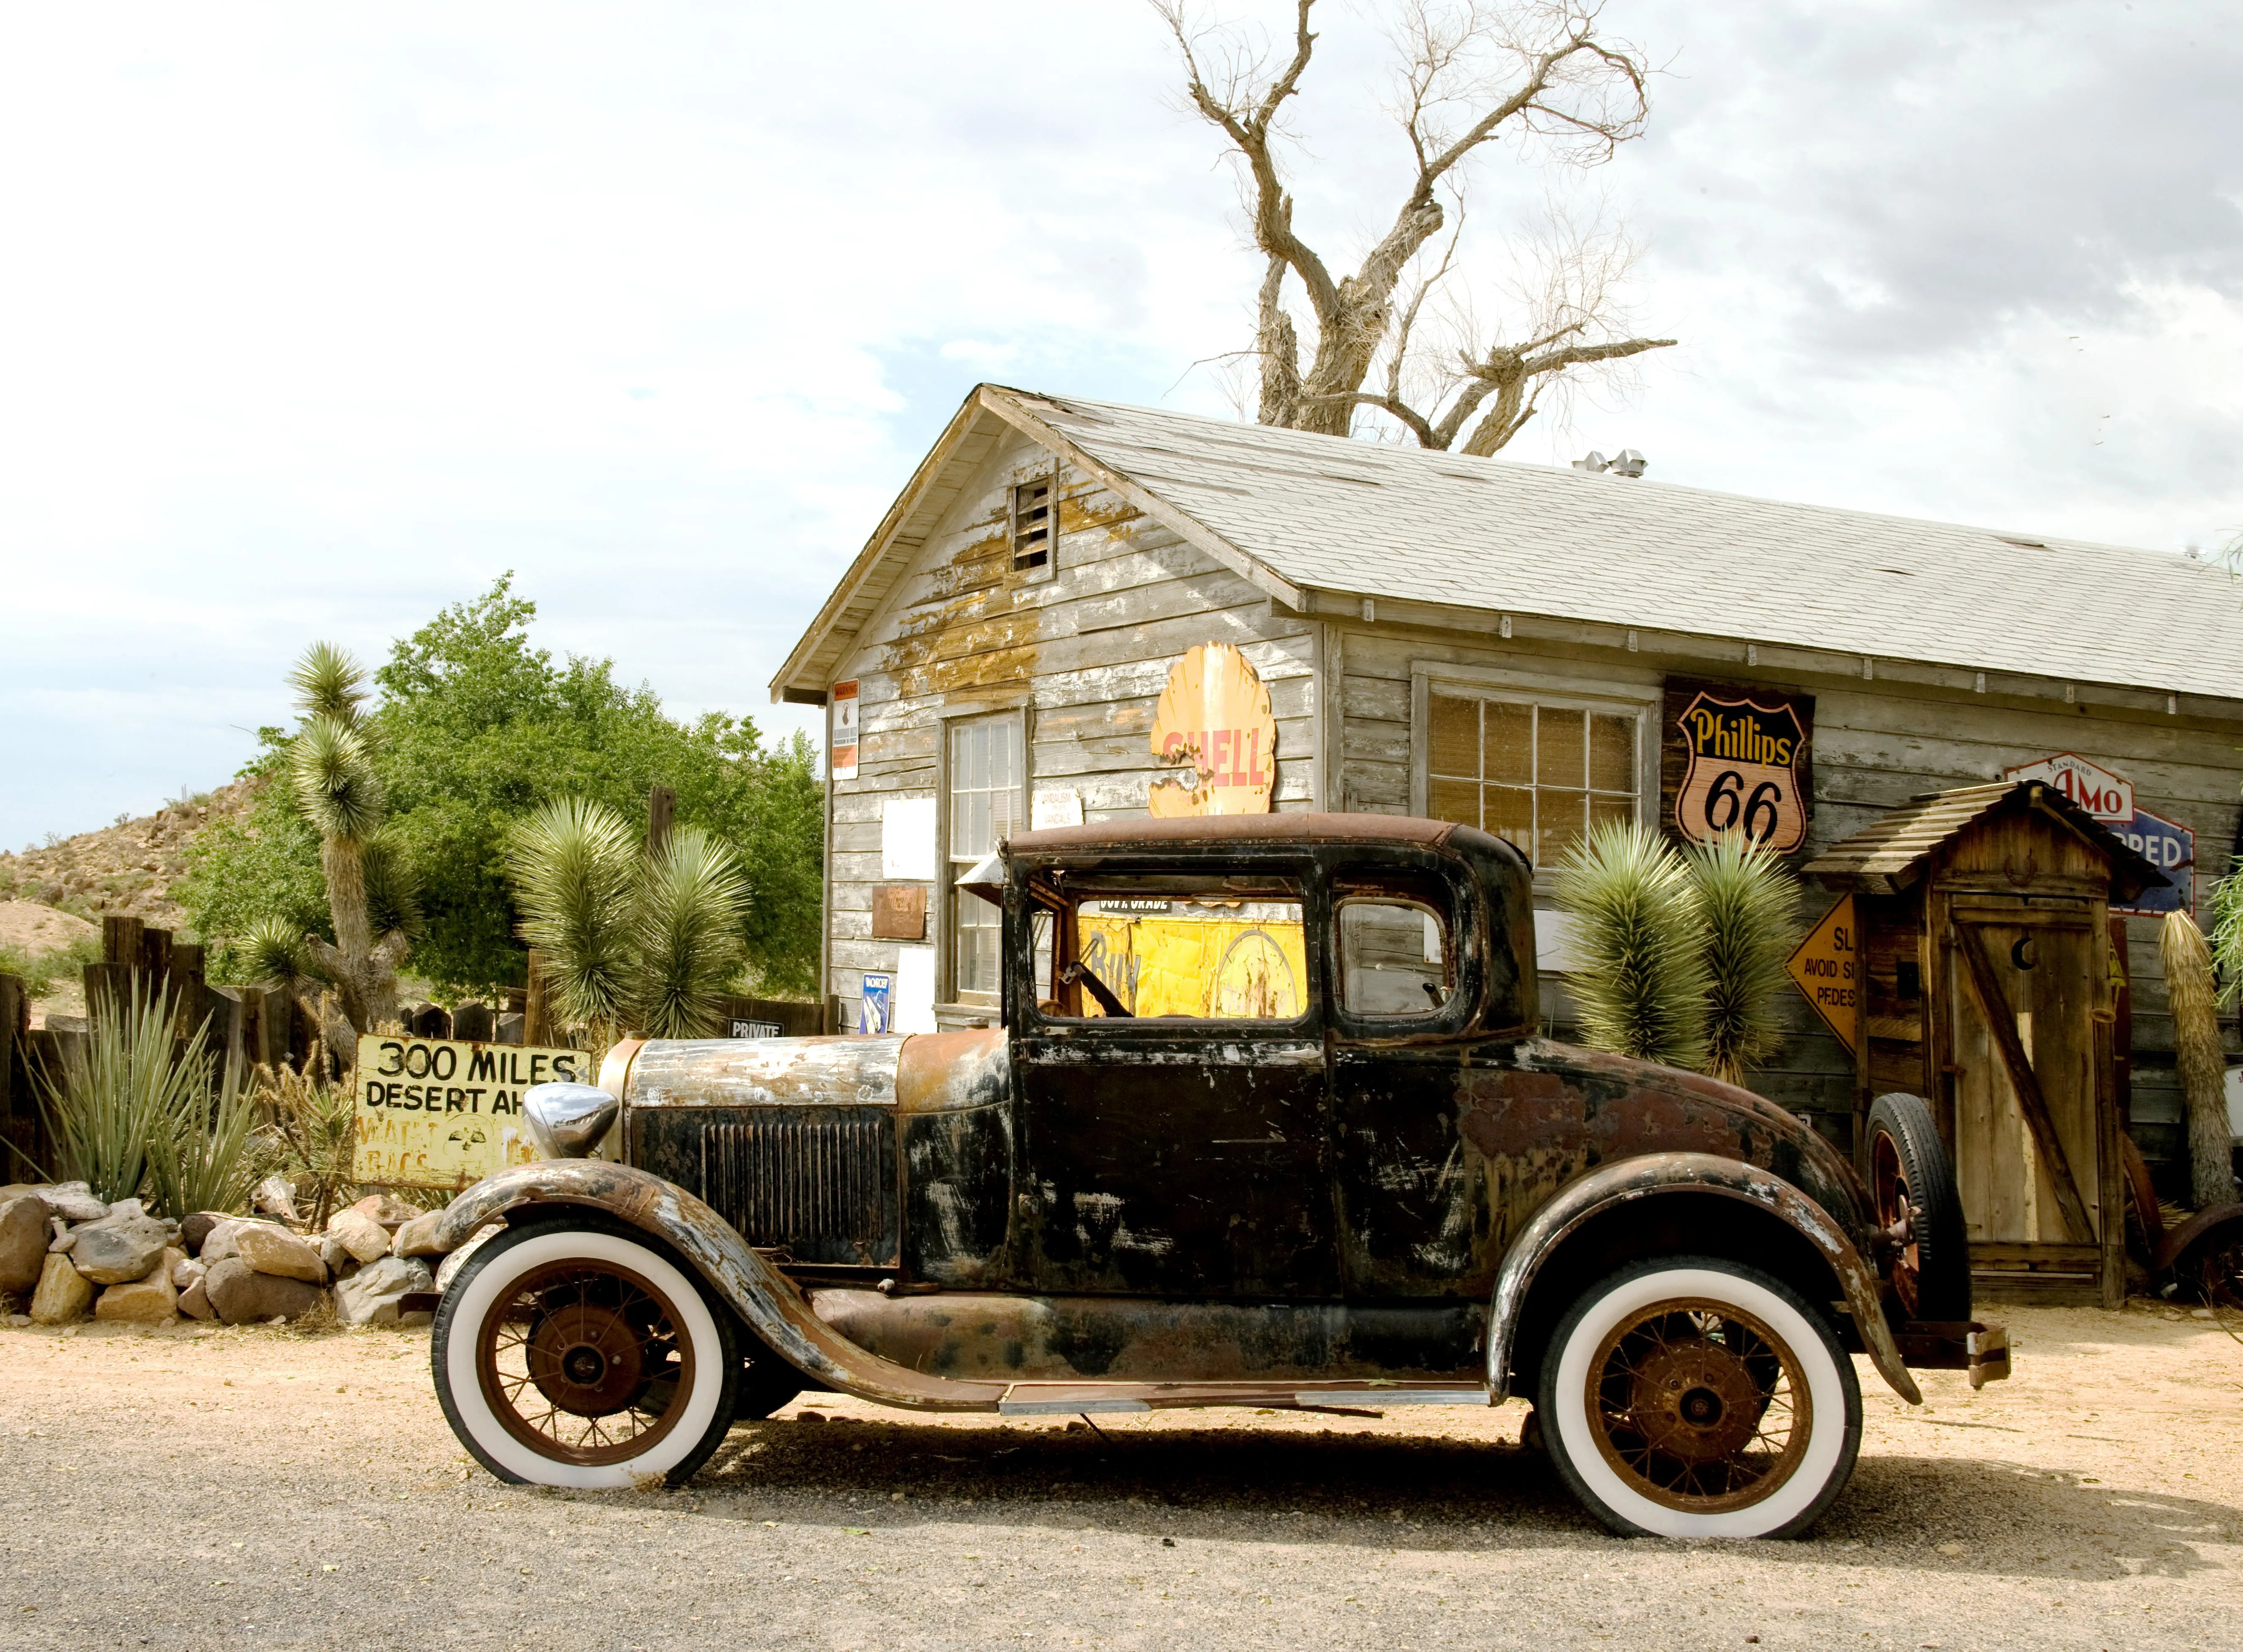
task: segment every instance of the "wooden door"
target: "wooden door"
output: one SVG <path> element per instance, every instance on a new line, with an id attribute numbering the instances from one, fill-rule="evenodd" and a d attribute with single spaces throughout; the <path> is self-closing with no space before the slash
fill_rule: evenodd
<path id="1" fill-rule="evenodd" d="M 2099 1295 L 2106 1213 L 2118 1220 L 2107 1198 L 2101 1058 L 2096 1024 L 2107 942 L 2098 904 L 2085 900 L 1957 893 L 1948 905 L 1953 965 L 1948 973 L 1956 1169 L 1973 1258 L 1982 1278 L 2014 1275 L 2017 1285 L 2064 1287 Z"/>

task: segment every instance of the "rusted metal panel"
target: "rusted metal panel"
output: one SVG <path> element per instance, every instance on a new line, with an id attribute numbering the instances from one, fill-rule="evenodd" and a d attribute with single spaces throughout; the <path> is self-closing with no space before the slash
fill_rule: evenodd
<path id="1" fill-rule="evenodd" d="M 1182 1374 L 1198 1383 L 1451 1382 L 1480 1391 L 1479 1345 L 1486 1316 L 1480 1302 L 1277 1304 L 955 1291 L 913 1297 L 854 1287 L 812 1291 L 814 1311 L 852 1341 L 886 1359 L 930 1374 L 980 1379 L 1175 1382 Z"/>
<path id="2" fill-rule="evenodd" d="M 1621 1204 L 1686 1190 L 1746 1201 L 1775 1217 L 1808 1240 L 1829 1264 L 1860 1338 L 1881 1375 L 1909 1404 L 1922 1404 L 1921 1392 L 1907 1368 L 1881 1305 L 1881 1278 L 1826 1210 L 1790 1183 L 1742 1163 L 1703 1153 L 1660 1153 L 1613 1164 L 1573 1182 L 1538 1212 L 1506 1255 L 1489 1309 L 1485 1370 L 1491 1390 L 1499 1395 L 1507 1391 L 1512 1338 L 1536 1274 L 1560 1247 L 1566 1237 L 1597 1212 Z"/>
<path id="3" fill-rule="evenodd" d="M 630 1163 L 696 1194 L 716 1210 L 753 1246 L 783 1251 L 791 1261 L 811 1264 L 871 1267 L 894 1265 L 899 1254 L 894 1111 L 883 1106 L 769 1106 L 641 1109 L 630 1117 Z"/>
<path id="4" fill-rule="evenodd" d="M 892 1106 L 896 1099 L 896 1072 L 904 1037 L 831 1036 L 803 1039 L 649 1041 L 631 1061 L 623 1099 L 628 1109 L 790 1104 L 798 1105 L 863 1104 Z"/>

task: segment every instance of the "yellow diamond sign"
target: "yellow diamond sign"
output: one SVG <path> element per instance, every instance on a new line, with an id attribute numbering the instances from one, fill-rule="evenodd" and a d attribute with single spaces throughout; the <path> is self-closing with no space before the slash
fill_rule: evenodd
<path id="1" fill-rule="evenodd" d="M 1786 963 L 1789 974 L 1830 1029 L 1850 1051 L 1859 1055 L 1861 1005 L 1854 897 L 1848 895 L 1838 900 L 1794 951 Z"/>

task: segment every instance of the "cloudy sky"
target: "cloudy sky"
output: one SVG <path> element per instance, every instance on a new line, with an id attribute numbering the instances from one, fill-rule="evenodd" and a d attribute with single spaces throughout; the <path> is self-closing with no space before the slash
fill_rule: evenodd
<path id="1" fill-rule="evenodd" d="M 0 845 L 85 829 L 225 779 L 286 707 L 281 673 L 306 639 L 333 637 L 377 659 L 393 638 L 512 568 L 550 647 L 609 656 L 682 711 L 723 705 L 784 731 L 799 717 L 765 704 L 773 667 L 955 405 L 977 380 L 1226 414 L 1226 388 L 1201 361 L 1241 344 L 1255 275 L 1213 134 L 1179 111 L 1165 37 L 1139 3 L 567 5 L 10 7 L 0 30 Z M 1650 131 L 1593 180 L 1644 248 L 1632 301 L 1645 327 L 1684 343 L 1652 359 L 1631 396 L 1529 428 L 1508 455 L 1543 462 L 1633 445 L 1665 481 L 2161 548 L 2218 547 L 2243 526 L 2243 8 L 2198 3 L 1612 0 L 1606 21 L 1661 63 Z M 1333 0 L 1297 124 L 1301 230 L 1339 261 L 1393 213 L 1403 158 L 1384 118 L 1379 8 Z M 1581 181 L 1506 145 L 1478 172 L 1472 232 L 1489 237 Z"/>

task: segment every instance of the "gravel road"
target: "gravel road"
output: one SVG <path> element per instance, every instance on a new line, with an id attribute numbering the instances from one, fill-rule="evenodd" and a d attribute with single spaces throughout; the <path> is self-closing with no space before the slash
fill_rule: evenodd
<path id="1" fill-rule="evenodd" d="M 1808 1541 L 1760 1544 L 1617 1541 L 1587 1521 L 1517 1436 L 1522 1406 L 1484 1413 L 1397 1411 L 1380 1419 L 1221 1412 L 1052 1424 L 919 1419 L 819 1395 L 736 1432 L 710 1468 L 683 1492 L 561 1494 L 502 1486 L 471 1464 L 445 1427 L 428 1385 L 426 1331 L 183 1330 L 145 1334 L 0 1329 L 0 1645 L 57 1649 L 482 1645 L 604 1652 L 606 1649 L 777 1646 L 827 1649 L 1366 1647 L 2227 1648 L 2243 1641 L 2243 1346 L 2179 1309 L 2140 1305 L 2121 1313 L 2011 1309 L 2018 1377 L 1972 1397 L 1959 1376 L 1928 1372 L 1926 1408 L 1902 1407 L 1863 1366 L 1868 1436 L 1851 1489 Z"/>

